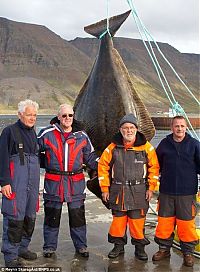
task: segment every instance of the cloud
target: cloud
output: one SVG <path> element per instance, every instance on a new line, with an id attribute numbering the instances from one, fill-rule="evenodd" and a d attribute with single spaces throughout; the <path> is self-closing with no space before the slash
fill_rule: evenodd
<path id="1" fill-rule="evenodd" d="M 12 20 L 43 25 L 62 37 L 68 40 L 76 38 L 77 36 L 81 37 L 90 36 L 83 31 L 84 26 L 106 18 L 107 14 L 107 0 L 98 1 L 90 0 L 79 1 L 67 0 L 0 0 L 0 16 L 5 17 Z M 157 41 L 166 42 L 170 44 L 182 52 L 199 52 L 199 43 L 198 39 L 199 35 L 198 24 L 198 0 L 132 0 L 135 5 L 139 16 L 147 28 Z M 133 38 L 138 38 L 138 32 L 133 18 L 131 15 L 117 34 L 123 36 Z M 109 7 L 108 11 L 111 16 L 121 13 L 129 9 L 128 0 L 109 0 Z"/>

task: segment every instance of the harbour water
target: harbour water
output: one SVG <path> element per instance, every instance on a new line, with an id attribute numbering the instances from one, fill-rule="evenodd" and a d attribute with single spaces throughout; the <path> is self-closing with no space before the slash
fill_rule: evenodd
<path id="1" fill-rule="evenodd" d="M 52 115 L 38 115 L 36 125 L 36 130 L 37 134 L 39 132 L 41 128 L 48 126 L 50 121 L 54 116 Z M 10 124 L 14 123 L 18 119 L 17 115 L 0 115 L 0 135 L 3 129 L 3 128 Z M 161 140 L 168 134 L 170 133 L 170 130 L 156 130 L 156 133 L 154 137 L 151 141 L 152 144 L 155 148 Z M 200 137 L 200 129 L 196 129 L 198 130 L 195 130 Z"/>
<path id="2" fill-rule="evenodd" d="M 1 115 L 0 118 L 0 135 L 3 129 L 4 128 L 10 124 L 11 124 L 17 121 L 18 117 L 14 115 Z M 36 130 L 37 134 L 40 130 L 40 129 L 49 125 L 49 121 L 51 120 L 53 116 L 51 115 L 39 115 L 37 119 L 36 128 Z M 161 139 L 165 137 L 166 135 L 170 133 L 170 131 L 168 130 L 157 130 L 155 135 L 151 142 L 155 147 L 157 146 Z"/>

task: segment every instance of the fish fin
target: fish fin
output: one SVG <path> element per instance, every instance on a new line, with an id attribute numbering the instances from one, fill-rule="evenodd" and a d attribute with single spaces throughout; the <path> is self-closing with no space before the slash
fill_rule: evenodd
<path id="1" fill-rule="evenodd" d="M 112 37 L 114 36 L 117 31 L 130 14 L 131 10 L 128 11 L 122 14 L 114 16 L 109 19 L 109 31 Z M 107 18 L 96 23 L 84 27 L 85 32 L 86 32 L 96 37 L 97 38 L 99 38 L 102 33 L 107 30 Z"/>

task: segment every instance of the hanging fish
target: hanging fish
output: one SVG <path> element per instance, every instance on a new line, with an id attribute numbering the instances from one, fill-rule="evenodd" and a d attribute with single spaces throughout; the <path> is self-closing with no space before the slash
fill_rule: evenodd
<path id="1" fill-rule="evenodd" d="M 133 86 L 132 80 L 122 59 L 118 52 L 113 46 L 112 38 L 129 15 L 130 11 L 124 13 L 113 17 L 109 19 L 109 30 L 110 34 L 107 32 L 100 40 L 99 50 L 94 64 L 92 69 L 79 94 L 76 99 L 74 107 L 76 119 L 85 123 L 85 128 L 96 150 L 102 152 L 111 141 L 113 136 L 119 129 L 119 121 L 125 114 L 132 113 L 137 117 L 138 123 L 138 129 L 146 136 L 147 140 L 151 140 L 155 133 L 155 128 L 148 112 Z M 84 30 L 88 33 L 98 38 L 107 30 L 107 21 L 106 19 L 96 23 L 85 27 Z"/>

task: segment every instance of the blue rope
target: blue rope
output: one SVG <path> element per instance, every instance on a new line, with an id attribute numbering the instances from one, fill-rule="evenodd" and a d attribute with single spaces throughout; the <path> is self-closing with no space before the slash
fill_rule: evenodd
<path id="1" fill-rule="evenodd" d="M 108 33 L 111 38 L 112 38 L 112 36 L 109 29 L 109 10 L 110 0 L 107 0 L 107 28 L 99 37 L 99 39 L 101 39 Z"/>
<path id="2" fill-rule="evenodd" d="M 127 0 L 128 3 L 132 11 L 134 18 L 136 17 L 141 25 L 142 28 L 149 42 L 148 36 L 146 35 L 150 35 L 149 36 L 152 40 L 156 46 L 156 47 L 163 58 L 167 63 L 170 67 L 176 76 L 184 86 L 190 94 L 198 104 L 199 106 L 200 104 L 200 102 L 194 95 L 186 85 L 182 79 L 180 77 L 176 71 L 160 49 L 157 43 L 153 37 L 150 33 L 146 28 L 139 17 L 137 13 L 136 9 L 133 4 L 132 0 Z M 140 33 L 141 37 L 142 37 L 141 31 Z M 153 53 L 153 48 L 152 51 Z M 136 23 L 137 25 L 137 22 Z"/>
<path id="3" fill-rule="evenodd" d="M 160 66 L 158 61 L 153 50 L 152 46 L 147 34 L 144 29 L 144 25 L 143 26 L 142 22 L 138 16 L 136 10 L 132 5 L 129 0 L 128 0 L 135 22 L 141 37 L 144 45 L 150 57 L 155 69 L 158 76 L 161 84 L 169 101 L 172 107 L 176 101 L 172 91 L 164 73 Z M 144 41 L 143 34 L 144 32 L 145 36 L 148 41 L 149 47 L 150 45 L 151 52 L 150 51 L 146 44 L 145 39 Z M 165 87 L 165 86 L 161 77 L 161 73 L 167 86 L 168 87 L 170 95 L 168 93 L 168 92 Z M 143 29 L 143 33 L 141 32 L 140 28 L 142 28 Z M 170 98 L 170 96 L 171 95 L 172 98 Z M 152 54 L 150 53 L 152 52 Z"/>
<path id="4" fill-rule="evenodd" d="M 158 61 L 156 57 L 150 41 L 149 36 L 156 46 L 156 47 L 161 55 L 170 67 L 175 74 L 176 76 L 181 82 L 197 103 L 200 105 L 200 103 L 197 99 L 189 89 L 177 73 L 173 67 L 164 55 L 160 49 L 156 41 L 155 40 L 146 28 L 139 17 L 137 13 L 136 9 L 133 4 L 132 0 L 127 0 L 127 1 L 129 5 L 134 19 L 144 45 L 150 57 L 155 68 L 162 86 L 169 101 L 171 105 L 173 110 L 179 115 L 183 115 L 186 119 L 188 123 L 191 128 L 192 132 L 191 132 L 189 128 L 188 129 L 191 135 L 193 131 L 193 133 L 198 140 L 199 140 L 199 136 L 198 135 L 193 128 L 191 123 L 187 116 L 187 115 L 184 110 L 181 106 L 176 100 L 171 89 L 166 77 L 161 67 L 160 66 Z M 162 79 L 160 73 L 161 73 L 168 88 L 170 94 L 169 96 L 168 92 L 165 87 Z M 144 34 L 147 40 L 151 50 L 151 53 L 147 46 L 145 41 L 143 37 L 143 33 Z M 142 28 L 143 32 L 142 32 L 140 28 Z M 170 97 L 171 94 L 171 99 Z"/>

